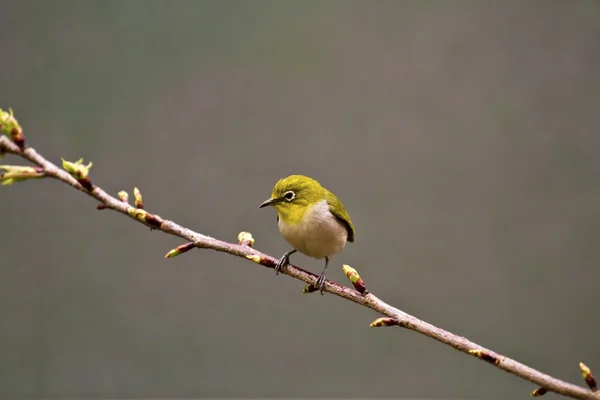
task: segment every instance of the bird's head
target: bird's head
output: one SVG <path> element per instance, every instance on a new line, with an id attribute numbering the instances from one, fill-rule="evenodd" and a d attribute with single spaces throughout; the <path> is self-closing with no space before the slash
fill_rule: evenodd
<path id="1" fill-rule="evenodd" d="M 306 211 L 319 202 L 324 199 L 324 189 L 319 182 L 309 177 L 302 175 L 291 175 L 278 181 L 273 188 L 270 198 L 263 202 L 259 207 L 273 206 L 281 217 L 285 220 L 301 221 Z"/>

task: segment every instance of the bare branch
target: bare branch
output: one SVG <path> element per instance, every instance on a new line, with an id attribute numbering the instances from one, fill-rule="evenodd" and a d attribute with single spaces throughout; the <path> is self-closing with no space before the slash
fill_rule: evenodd
<path id="1" fill-rule="evenodd" d="M 165 257 L 169 258 L 179 255 L 195 247 L 214 250 L 250 260 L 267 268 L 274 268 L 278 260 L 253 248 L 254 240 L 247 232 L 242 232 L 238 238 L 239 244 L 225 242 L 196 232 L 144 210 L 141 193 L 135 188 L 134 193 L 134 207 L 129 203 L 127 193 L 120 191 L 117 199 L 94 184 L 89 175 L 91 164 L 84 166 L 82 162 L 63 164 L 65 171 L 44 158 L 33 149 L 24 145 L 22 130 L 12 136 L 17 138 L 19 145 L 4 136 L 0 137 L 0 154 L 5 153 L 17 155 L 40 167 L 45 177 L 51 177 L 67 184 L 100 202 L 99 209 L 112 209 L 150 227 L 181 238 L 189 242 L 170 251 Z M 397 326 L 415 331 L 454 348 L 464 353 L 485 361 L 491 365 L 535 384 L 539 388 L 533 391 L 531 395 L 540 396 L 548 392 L 553 392 L 572 398 L 584 400 L 600 400 L 600 392 L 596 391 L 595 380 L 587 367 L 581 367 L 585 379 L 592 390 L 557 379 L 484 347 L 467 339 L 444 330 L 393 307 L 366 290 L 366 286 L 355 269 L 345 266 L 344 270 L 347 276 L 358 291 L 326 280 L 324 291 L 371 309 L 385 316 L 374 321 L 372 327 Z M 306 292 L 311 292 L 310 288 L 315 282 L 318 276 L 290 264 L 282 273 L 307 283 Z M 38 176 L 40 170 L 34 170 Z"/>

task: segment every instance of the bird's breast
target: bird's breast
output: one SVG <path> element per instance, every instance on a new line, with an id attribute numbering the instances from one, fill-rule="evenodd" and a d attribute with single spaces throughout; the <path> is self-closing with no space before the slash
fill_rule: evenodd
<path id="1" fill-rule="evenodd" d="M 306 212 L 302 222 L 294 224 L 284 222 L 282 218 L 279 219 L 278 224 L 279 230 L 286 241 L 294 248 L 304 254 L 317 259 L 331 256 L 344 248 L 347 240 L 347 230 L 335 217 L 330 211 L 326 200 L 322 200 Z"/>

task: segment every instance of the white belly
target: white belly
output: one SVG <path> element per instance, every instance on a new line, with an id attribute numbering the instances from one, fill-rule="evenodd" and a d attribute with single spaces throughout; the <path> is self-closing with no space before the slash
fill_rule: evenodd
<path id="1" fill-rule="evenodd" d="M 342 250 L 345 246 L 347 239 L 347 230 L 333 215 L 329 210 L 329 206 L 325 200 L 323 200 L 312 208 L 305 216 L 303 223 L 295 225 L 285 224 L 280 217 L 278 224 L 279 229 L 282 235 L 289 244 L 295 249 L 306 255 L 318 259 L 329 257 Z"/>

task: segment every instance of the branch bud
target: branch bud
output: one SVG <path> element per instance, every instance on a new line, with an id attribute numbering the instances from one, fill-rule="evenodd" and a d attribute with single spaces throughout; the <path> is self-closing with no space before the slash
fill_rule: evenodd
<path id="1" fill-rule="evenodd" d="M 129 197 L 127 192 L 125 191 L 120 191 L 119 190 L 118 195 L 119 200 L 125 203 L 128 203 L 128 197 Z"/>
<path id="2" fill-rule="evenodd" d="M 194 242 L 188 242 L 173 249 L 168 252 L 165 256 L 165 258 L 172 258 L 180 255 L 190 250 L 195 247 L 195 246 Z"/>
<path id="3" fill-rule="evenodd" d="M 481 349 L 476 349 L 478 350 L 469 350 L 469 354 L 473 355 L 487 362 L 495 365 L 499 365 L 500 361 L 498 358 Z"/>
<path id="4" fill-rule="evenodd" d="M 0 170 L 4 170 L 7 172 L 0 173 L 0 182 L 4 185 L 11 185 L 16 182 L 19 182 L 31 179 L 37 179 L 45 177 L 45 174 L 42 168 L 29 166 L 4 165 L 0 165 Z"/>
<path id="5" fill-rule="evenodd" d="M 535 397 L 539 397 L 544 395 L 549 391 L 545 388 L 541 387 L 536 389 L 530 393 L 530 396 Z"/>
<path id="6" fill-rule="evenodd" d="M 91 191 L 93 187 L 88 177 L 91 168 L 93 164 L 92 162 L 86 165 L 83 164 L 83 157 L 75 162 L 70 162 L 65 160 L 61 158 L 62 162 L 62 168 L 66 171 L 82 185 L 86 190 Z"/>
<path id="7" fill-rule="evenodd" d="M 262 257 L 259 255 L 255 255 L 249 254 L 251 255 L 246 255 L 246 258 L 258 264 L 261 264 L 262 262 Z"/>
<path id="8" fill-rule="evenodd" d="M 252 247 L 255 241 L 251 233 L 247 232 L 240 232 L 238 235 L 238 244 L 245 246 Z"/>
<path id="9" fill-rule="evenodd" d="M 133 190 L 134 196 L 134 203 L 135 207 L 139 209 L 143 209 L 143 202 L 141 193 L 137 187 L 134 187 L 134 192 Z"/>
<path id="10" fill-rule="evenodd" d="M 369 326 L 372 327 L 384 327 L 399 326 L 400 324 L 399 320 L 394 318 L 386 317 L 382 317 L 373 321 Z"/>
<path id="11" fill-rule="evenodd" d="M 343 271 L 347 277 L 353 285 L 356 290 L 364 296 L 369 293 L 364 282 L 358 273 L 355 269 L 347 265 L 342 266 Z"/>
<path id="12" fill-rule="evenodd" d="M 20 125 L 14 116 L 13 111 L 10 107 L 8 112 L 0 109 L 0 131 L 7 135 L 22 151 L 25 147 L 25 142 L 23 133 L 22 129 Z"/>
<path id="13" fill-rule="evenodd" d="M 144 210 L 131 207 L 129 207 L 127 211 L 130 216 L 148 225 L 152 228 L 160 228 L 161 223 L 162 221 L 154 215 Z"/>
<path id="14" fill-rule="evenodd" d="M 305 286 L 302 293 L 305 294 L 313 293 L 314 292 L 318 290 L 312 283 L 310 283 Z"/>
<path id="15" fill-rule="evenodd" d="M 597 383 L 591 371 L 584 363 L 580 362 L 579 364 L 580 370 L 585 381 L 589 388 L 594 392 L 598 391 Z"/>

